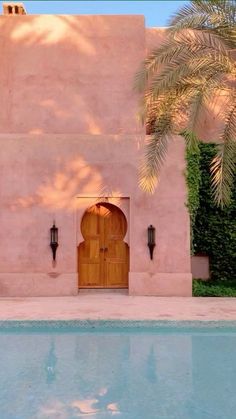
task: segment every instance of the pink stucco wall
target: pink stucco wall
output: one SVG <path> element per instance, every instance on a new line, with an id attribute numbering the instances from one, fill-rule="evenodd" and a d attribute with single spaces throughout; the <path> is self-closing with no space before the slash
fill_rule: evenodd
<path id="1" fill-rule="evenodd" d="M 145 35 L 144 18 L 140 16 L 103 16 L 27 15 L 25 16 L 0 16 L 0 42 L 1 60 L 0 73 L 2 102 L 6 105 L 0 110 L 0 120 L 1 132 L 12 133 L 63 133 L 110 134 L 137 133 L 137 99 L 131 89 L 134 74 L 145 53 Z"/>
<path id="2" fill-rule="evenodd" d="M 199 279 L 206 280 L 210 279 L 210 274 L 209 257 L 205 255 L 196 255 L 191 257 L 191 269 L 193 277 L 194 278 Z"/>
<path id="3" fill-rule="evenodd" d="M 0 197 L 1 201 L 0 222 L 1 235 L 0 248 L 0 295 L 74 295 L 78 293 L 77 246 L 81 239 L 80 221 L 85 209 L 105 196 L 124 210 L 129 226 L 127 239 L 130 249 L 129 293 L 135 295 L 191 295 L 191 276 L 189 242 L 189 218 L 186 207 L 186 187 L 183 173 L 185 168 L 183 139 L 176 136 L 170 144 L 167 161 L 162 171 L 159 185 L 154 195 L 146 195 L 138 188 L 138 168 L 145 138 L 144 131 L 137 121 L 138 99 L 132 89 L 133 77 L 156 35 L 156 31 L 145 31 L 144 18 L 140 16 L 26 16 L 0 16 L 0 50 L 3 61 L 0 67 L 0 80 L 3 106 L 0 110 Z M 55 218 L 59 231 L 59 247 L 56 267 L 52 265 L 49 243 L 49 230 Z M 150 261 L 147 245 L 147 226 L 152 223 L 156 228 L 156 247 L 154 253 L 154 261 Z"/>

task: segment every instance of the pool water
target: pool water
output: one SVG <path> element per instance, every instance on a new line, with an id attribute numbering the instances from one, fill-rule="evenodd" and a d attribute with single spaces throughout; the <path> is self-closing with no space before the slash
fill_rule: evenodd
<path id="1" fill-rule="evenodd" d="M 236 327 L 192 327 L 160 325 L 145 325 L 121 327 L 118 323 L 104 326 L 95 324 L 84 326 L 60 322 L 60 327 L 46 324 L 26 326 L 28 324 L 0 325 L 0 419 L 73 419 L 77 418 L 102 419 L 109 418 L 140 419 L 236 419 Z"/>

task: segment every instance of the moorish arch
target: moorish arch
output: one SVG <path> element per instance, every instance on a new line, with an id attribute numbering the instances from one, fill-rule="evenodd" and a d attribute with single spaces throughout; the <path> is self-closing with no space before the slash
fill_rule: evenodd
<path id="1" fill-rule="evenodd" d="M 124 240 L 127 230 L 127 220 L 122 210 L 113 204 L 105 202 L 101 202 L 94 205 L 86 210 L 81 221 L 81 231 L 84 241 L 78 245 L 78 253 L 79 288 L 128 288 L 129 259 L 129 246 Z"/>

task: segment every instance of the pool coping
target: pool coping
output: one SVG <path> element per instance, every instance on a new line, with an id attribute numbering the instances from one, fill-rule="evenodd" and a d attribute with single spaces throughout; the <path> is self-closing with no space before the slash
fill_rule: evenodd
<path id="1" fill-rule="evenodd" d="M 95 321 L 97 326 L 101 322 L 110 322 L 125 322 L 126 325 L 142 322 L 149 322 L 149 326 L 152 324 L 166 324 L 173 325 L 177 322 L 196 322 L 194 324 L 216 324 L 216 322 L 236 322 L 236 298 L 227 298 L 165 297 L 129 296 L 116 293 L 112 294 L 81 294 L 81 296 L 53 297 L 29 297 L 25 298 L 21 297 L 1 298 L 0 305 L 0 322 L 35 322 L 56 322 L 61 321 L 76 322 L 82 324 Z"/>
<path id="2" fill-rule="evenodd" d="M 105 329 L 109 330 L 114 329 L 148 329 L 154 330 L 167 329 L 173 331 L 185 331 L 191 329 L 192 332 L 194 328 L 196 331 L 203 330 L 213 329 L 212 330 L 232 329 L 236 332 L 236 320 L 220 320 L 222 321 L 214 320 L 207 321 L 195 320 L 116 320 L 97 320 L 85 319 L 81 320 L 75 319 L 73 320 L 0 320 L 0 332 L 10 330 L 33 330 L 48 329 L 56 331 L 65 330 L 66 328 L 71 329 L 97 330 L 101 329 Z"/>

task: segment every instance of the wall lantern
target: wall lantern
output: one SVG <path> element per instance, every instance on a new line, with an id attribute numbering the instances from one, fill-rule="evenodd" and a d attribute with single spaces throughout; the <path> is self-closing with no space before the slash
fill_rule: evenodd
<path id="1" fill-rule="evenodd" d="M 55 223 L 54 221 L 53 225 L 50 230 L 50 246 L 52 250 L 53 257 L 53 261 L 57 260 L 56 259 L 56 253 L 58 245 L 58 229 L 55 225 Z"/>
<path id="2" fill-rule="evenodd" d="M 152 261 L 153 257 L 153 253 L 155 245 L 155 227 L 151 225 L 148 228 L 148 245 L 150 254 L 150 258 Z"/>

